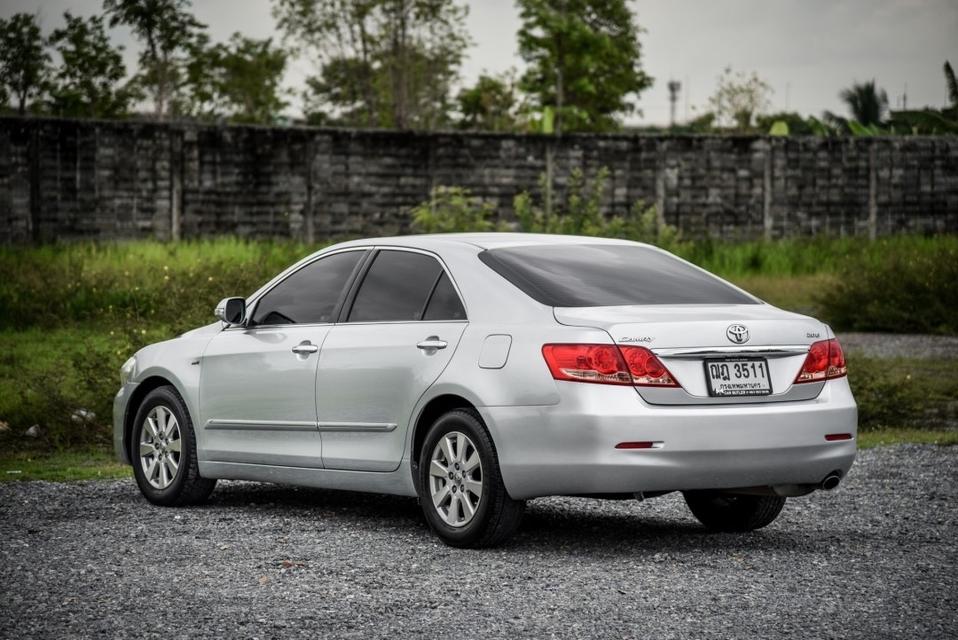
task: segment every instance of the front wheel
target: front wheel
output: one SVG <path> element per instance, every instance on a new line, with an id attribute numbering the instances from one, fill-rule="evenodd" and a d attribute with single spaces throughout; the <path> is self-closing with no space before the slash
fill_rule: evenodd
<path id="1" fill-rule="evenodd" d="M 202 503 L 215 488 L 216 480 L 200 477 L 198 466 L 195 434 L 186 404 L 173 386 L 163 386 L 152 390 L 144 399 L 137 412 L 134 423 L 131 455 L 136 482 L 144 496 L 152 503 L 164 506 L 181 506 Z"/>
<path id="2" fill-rule="evenodd" d="M 747 532 L 767 526 L 775 520 L 783 509 L 786 501 L 785 497 L 735 494 L 712 491 L 686 491 L 683 496 L 693 515 L 708 529 L 725 532 Z"/>
<path id="3" fill-rule="evenodd" d="M 500 473 L 497 454 L 491 439 L 478 415 L 469 410 L 454 410 L 443 415 L 434 423 L 427 434 L 419 460 L 419 498 L 427 521 L 433 531 L 447 544 L 457 547 L 481 547 L 492 546 L 504 540 L 513 533 L 518 526 L 524 509 L 524 502 L 511 499 L 506 492 Z"/>

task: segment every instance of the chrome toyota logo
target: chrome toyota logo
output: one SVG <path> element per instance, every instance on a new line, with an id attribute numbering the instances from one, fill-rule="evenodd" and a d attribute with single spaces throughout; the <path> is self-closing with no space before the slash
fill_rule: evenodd
<path id="1" fill-rule="evenodd" d="M 744 325 L 738 324 L 733 324 L 728 327 L 726 333 L 727 336 L 730 341 L 737 344 L 743 344 L 749 340 L 749 331 Z"/>

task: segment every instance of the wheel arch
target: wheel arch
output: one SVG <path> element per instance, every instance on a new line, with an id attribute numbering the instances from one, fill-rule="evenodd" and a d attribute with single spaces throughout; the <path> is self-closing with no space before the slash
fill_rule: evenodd
<path id="1" fill-rule="evenodd" d="M 127 404 L 124 417 L 123 440 L 123 447 L 132 463 L 136 459 L 132 450 L 132 436 L 135 416 L 144 399 L 151 391 L 164 386 L 173 386 L 182 396 L 182 392 L 172 380 L 159 374 L 154 374 L 139 382 L 134 389 Z"/>
<path id="2" fill-rule="evenodd" d="M 463 396 L 452 392 L 447 392 L 431 398 L 423 407 L 418 415 L 413 428 L 411 452 L 409 464 L 414 486 L 418 492 L 419 486 L 418 462 L 428 430 L 439 417 L 448 412 L 457 409 L 467 409 L 475 412 L 478 416 L 479 412 L 475 404 Z"/>

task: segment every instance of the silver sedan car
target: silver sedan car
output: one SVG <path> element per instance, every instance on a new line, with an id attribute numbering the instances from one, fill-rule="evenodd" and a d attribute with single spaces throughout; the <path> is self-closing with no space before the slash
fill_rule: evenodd
<path id="1" fill-rule="evenodd" d="M 195 504 L 208 497 L 218 479 L 239 479 L 418 497 L 431 530 L 452 546 L 488 546 L 503 540 L 518 527 L 526 499 L 554 495 L 645 499 L 680 490 L 695 517 L 709 529 L 746 532 L 772 523 L 788 498 L 838 486 L 856 455 L 857 408 L 848 385 L 844 355 L 830 328 L 818 320 L 778 309 L 664 250 L 635 242 L 581 237 L 493 233 L 395 237 L 346 242 L 321 250 L 287 269 L 247 298 L 227 298 L 217 305 L 215 323 L 140 350 L 124 364 L 113 409 L 116 455 L 133 467 L 138 486 L 151 503 L 172 506 Z"/>

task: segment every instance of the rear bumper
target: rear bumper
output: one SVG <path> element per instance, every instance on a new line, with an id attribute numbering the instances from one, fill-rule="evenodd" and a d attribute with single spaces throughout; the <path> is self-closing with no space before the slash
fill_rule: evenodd
<path id="1" fill-rule="evenodd" d="M 538 496 L 729 488 L 790 484 L 818 484 L 832 471 L 848 472 L 856 456 L 857 408 L 845 378 L 828 382 L 815 400 L 743 405 L 655 406 L 644 403 L 632 388 L 564 382 L 558 382 L 562 399 L 558 405 L 530 407 L 484 407 L 480 410 L 495 440 L 505 486 L 513 498 L 524 499 Z M 615 449 L 616 443 L 649 440 L 662 445 L 651 449 Z M 852 440 L 827 442 L 825 434 L 852 433 Z"/>

